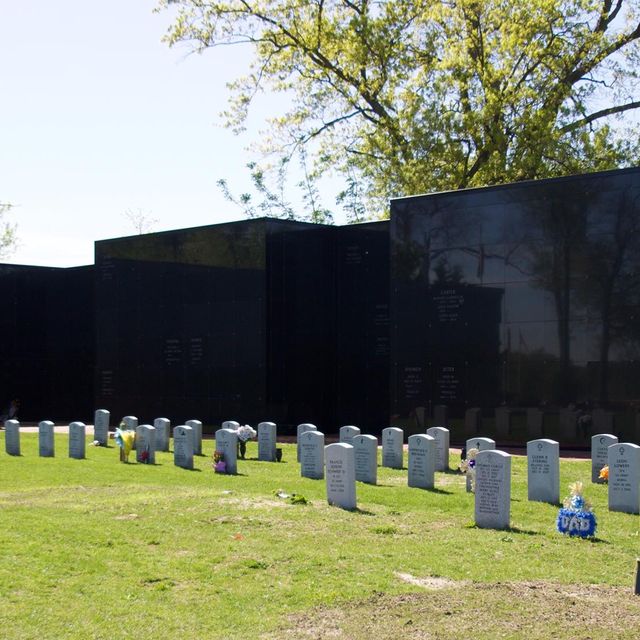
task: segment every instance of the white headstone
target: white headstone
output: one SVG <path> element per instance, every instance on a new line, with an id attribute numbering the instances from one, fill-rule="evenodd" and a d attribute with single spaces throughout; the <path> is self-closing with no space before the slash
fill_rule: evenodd
<path id="1" fill-rule="evenodd" d="M 69 457 L 76 459 L 85 459 L 86 435 L 86 428 L 84 423 L 80 422 L 72 422 L 69 426 Z"/>
<path id="2" fill-rule="evenodd" d="M 156 450 L 159 451 L 165 452 L 169 451 L 169 446 L 171 426 L 170 420 L 166 418 L 156 418 L 154 421 L 154 427 L 156 430 Z"/>
<path id="3" fill-rule="evenodd" d="M 358 427 L 351 425 L 340 427 L 339 434 L 339 442 L 343 442 L 347 444 L 352 444 L 352 440 L 355 436 L 360 435 L 361 431 Z"/>
<path id="4" fill-rule="evenodd" d="M 193 440 L 193 432 L 192 428 L 186 425 L 175 426 L 173 433 L 174 443 L 174 465 L 186 469 L 193 469 L 193 453 L 194 449 Z"/>
<path id="5" fill-rule="evenodd" d="M 608 493 L 609 510 L 636 514 L 640 513 L 639 493 L 640 477 L 640 446 L 630 443 L 618 443 L 610 446 L 608 450 L 608 464 L 609 468 Z"/>
<path id="6" fill-rule="evenodd" d="M 402 429 L 394 427 L 389 427 L 382 430 L 382 466 L 392 468 L 399 469 L 403 469 L 403 433 Z"/>
<path id="7" fill-rule="evenodd" d="M 447 428 L 438 426 L 427 429 L 427 434 L 435 439 L 436 443 L 436 471 L 446 471 L 449 467 L 450 432 Z"/>
<path id="8" fill-rule="evenodd" d="M 368 484 L 377 484 L 377 458 L 378 442 L 376 437 L 371 435 L 357 435 L 352 438 L 351 444 L 354 449 L 355 479 Z"/>
<path id="9" fill-rule="evenodd" d="M 528 488 L 528 500 L 549 503 L 555 505 L 559 504 L 559 493 L 560 489 L 559 480 L 559 443 L 549 439 L 538 439 L 527 442 Z"/>
<path id="10" fill-rule="evenodd" d="M 593 483 L 604 483 L 604 479 L 600 480 L 599 475 L 602 468 L 608 464 L 608 450 L 610 446 L 618 443 L 618 438 L 611 434 L 601 433 L 591 437 L 591 478 Z"/>
<path id="11" fill-rule="evenodd" d="M 301 460 L 300 442 L 300 438 L 302 434 L 308 431 L 313 431 L 318 430 L 316 426 L 310 423 L 302 423 L 297 426 L 297 461 L 300 462 Z"/>
<path id="12" fill-rule="evenodd" d="M 135 431 L 138 425 L 138 418 L 135 416 L 127 416 L 123 417 L 122 421 L 125 425 L 125 429 L 128 430 Z"/>
<path id="13" fill-rule="evenodd" d="M 352 446 L 344 443 L 335 443 L 325 447 L 327 499 L 329 504 L 350 510 L 355 509 L 357 505 L 356 498 L 354 451 Z"/>
<path id="14" fill-rule="evenodd" d="M 104 409 L 97 409 L 94 414 L 94 440 L 98 441 L 101 446 L 107 446 L 109 438 L 110 412 Z"/>
<path id="15" fill-rule="evenodd" d="M 215 432 L 216 450 L 222 452 L 224 457 L 224 461 L 226 465 L 226 472 L 229 474 L 237 474 L 237 458 L 238 438 L 237 431 L 230 429 L 221 429 Z"/>
<path id="16" fill-rule="evenodd" d="M 316 430 L 309 430 L 302 433 L 298 440 L 298 445 L 300 453 L 301 476 L 312 479 L 324 479 L 324 455 L 325 439 L 324 434 Z"/>
<path id="17" fill-rule="evenodd" d="M 227 429 L 231 430 L 236 431 L 240 428 L 240 423 L 236 421 L 224 421 L 221 425 L 222 430 L 223 429 Z"/>
<path id="18" fill-rule="evenodd" d="M 202 422 L 195 419 L 185 421 L 186 425 L 191 427 L 193 431 L 194 449 L 194 455 L 202 455 Z"/>
<path id="19" fill-rule="evenodd" d="M 19 456 L 21 455 L 20 448 L 20 422 L 14 419 L 5 421 L 5 447 L 7 455 Z"/>
<path id="20" fill-rule="evenodd" d="M 467 454 L 471 449 L 475 449 L 479 451 L 490 450 L 495 450 L 495 441 L 492 439 L 484 437 L 477 437 L 466 440 L 466 448 Z M 467 475 L 466 480 L 466 488 L 467 492 L 471 492 L 471 479 L 469 475 Z"/>
<path id="21" fill-rule="evenodd" d="M 418 434 L 408 437 L 408 486 L 426 489 L 431 489 L 435 487 L 434 479 L 436 460 L 436 440 L 432 436 L 424 434 Z"/>
<path id="22" fill-rule="evenodd" d="M 54 457 L 55 453 L 54 434 L 54 423 L 50 421 L 41 421 L 38 428 L 39 436 L 39 457 Z"/>
<path id="23" fill-rule="evenodd" d="M 258 460 L 263 461 L 272 462 L 276 461 L 277 425 L 272 422 L 262 422 L 258 424 Z"/>
<path id="24" fill-rule="evenodd" d="M 155 464 L 156 438 L 156 431 L 153 426 L 147 424 L 136 427 L 136 459 L 137 463 Z"/>
<path id="25" fill-rule="evenodd" d="M 476 459 L 475 506 L 475 521 L 477 526 L 481 528 L 504 529 L 510 526 L 511 467 L 511 456 L 503 451 L 491 450 L 479 451 Z"/>

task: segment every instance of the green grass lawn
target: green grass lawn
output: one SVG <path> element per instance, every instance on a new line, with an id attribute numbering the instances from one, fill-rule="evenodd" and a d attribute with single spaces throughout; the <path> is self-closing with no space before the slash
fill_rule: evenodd
<path id="1" fill-rule="evenodd" d="M 556 506 L 527 502 L 525 457 L 512 458 L 511 531 L 484 530 L 473 527 L 473 495 L 465 492 L 463 475 L 438 472 L 435 491 L 407 488 L 407 471 L 378 468 L 378 487 L 357 483 L 358 511 L 350 512 L 327 506 L 324 481 L 301 479 L 294 445 L 283 445 L 283 463 L 257 462 L 257 443 L 249 443 L 246 461 L 239 461 L 237 476 L 214 475 L 211 467 L 212 441 L 203 442 L 205 456 L 196 458 L 194 472 L 174 467 L 171 453 L 158 453 L 156 466 L 118 463 L 118 449 L 88 447 L 85 461 L 67 458 L 67 435 L 56 435 L 56 459 L 37 457 L 37 434 L 21 434 L 22 457 L 4 454 L 4 435 L 0 436 L 0 530 L 2 534 L 0 572 L 0 638 L 205 638 L 306 637 L 383 638 L 396 633 L 395 622 L 407 638 L 442 637 L 418 634 L 411 612 L 390 615 L 372 630 L 347 618 L 339 635 L 325 624 L 331 613 L 353 610 L 360 616 L 392 606 L 401 613 L 409 602 L 414 612 L 425 605 L 423 580 L 441 578 L 450 602 L 465 597 L 457 620 L 471 631 L 475 609 L 490 601 L 495 620 L 507 610 L 518 610 L 518 599 L 500 591 L 496 585 L 533 584 L 553 585 L 557 593 L 602 584 L 593 593 L 603 594 L 596 606 L 618 606 L 618 615 L 640 616 L 639 598 L 631 595 L 636 556 L 640 554 L 640 520 L 637 516 L 607 511 L 607 486 L 590 484 L 590 461 L 561 462 L 561 495 L 567 494 L 569 483 L 582 479 L 599 520 L 596 541 L 566 538 L 555 531 Z M 275 495 L 278 490 L 305 496 L 308 504 L 294 504 Z M 637 637 L 637 632 L 622 624 L 614 637 Z M 549 622 L 550 637 L 588 637 L 562 633 Z M 470 633 L 474 638 L 492 637 L 481 630 Z M 446 637 L 457 637 L 453 626 Z"/>

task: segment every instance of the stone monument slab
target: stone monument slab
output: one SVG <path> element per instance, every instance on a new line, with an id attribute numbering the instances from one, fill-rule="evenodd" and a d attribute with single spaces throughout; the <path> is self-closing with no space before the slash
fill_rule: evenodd
<path id="1" fill-rule="evenodd" d="M 55 457 L 54 423 L 51 421 L 41 421 L 38 426 L 39 440 L 39 457 Z"/>
<path id="2" fill-rule="evenodd" d="M 436 461 L 436 440 L 432 436 L 424 434 L 417 434 L 408 437 L 408 486 L 411 487 L 427 489 L 433 489 L 435 485 L 434 480 Z"/>
<path id="3" fill-rule="evenodd" d="M 549 439 L 538 439 L 527 442 L 528 493 L 528 500 L 549 503 L 555 505 L 559 504 L 559 443 Z"/>
<path id="4" fill-rule="evenodd" d="M 355 473 L 354 450 L 351 445 L 343 443 L 335 443 L 325 447 L 327 499 L 329 504 L 353 511 L 357 507 Z"/>
<path id="5" fill-rule="evenodd" d="M 194 451 L 193 436 L 193 432 L 192 428 L 186 425 L 180 425 L 175 427 L 173 431 L 174 445 L 174 465 L 186 469 L 194 469 L 193 459 Z"/>
<path id="6" fill-rule="evenodd" d="M 226 472 L 229 474 L 237 474 L 237 460 L 238 438 L 237 431 L 230 429 L 221 429 L 215 432 L 216 451 L 222 452 L 224 457 L 224 461 L 226 464 Z"/>
<path id="7" fill-rule="evenodd" d="M 620 443 L 611 445 L 608 449 L 609 478 L 608 483 L 608 502 L 609 510 L 635 514 L 640 513 L 639 493 L 640 477 L 640 446 L 632 443 Z"/>
<path id="8" fill-rule="evenodd" d="M 376 437 L 372 435 L 357 435 L 352 438 L 351 444 L 354 449 L 355 479 L 362 482 L 373 485 L 377 484 L 377 458 L 378 442 Z"/>
<path id="9" fill-rule="evenodd" d="M 18 420 L 12 419 L 4 422 L 5 430 L 5 450 L 8 455 L 17 456 L 21 456 L 20 445 L 20 424 Z"/>
<path id="10" fill-rule="evenodd" d="M 277 427 L 276 423 L 270 422 L 260 422 L 257 427 L 258 437 L 258 458 L 260 461 L 275 462 L 276 460 L 277 436 Z"/>
<path id="11" fill-rule="evenodd" d="M 348 425 L 340 428 L 339 433 L 339 442 L 343 442 L 347 444 L 352 444 L 352 439 L 356 436 L 361 434 L 361 430 L 357 427 L 352 425 Z"/>
<path id="12" fill-rule="evenodd" d="M 138 425 L 138 418 L 132 415 L 123 417 L 122 421 L 125 425 L 125 429 L 128 430 L 135 431 Z"/>
<path id="13" fill-rule="evenodd" d="M 301 476 L 312 479 L 324 479 L 324 455 L 325 439 L 324 434 L 316 430 L 309 430 L 301 433 L 298 439 L 298 445 L 300 453 Z"/>
<path id="14" fill-rule="evenodd" d="M 505 452 L 496 450 L 484 450 L 479 452 L 476 458 L 475 507 L 474 511 L 476 525 L 481 528 L 502 529 L 509 528 L 510 524 L 511 470 L 511 456 Z"/>
<path id="15" fill-rule="evenodd" d="M 185 424 L 191 427 L 193 431 L 194 451 L 194 455 L 202 455 L 202 423 L 200 420 L 192 419 L 186 421 Z"/>
<path id="16" fill-rule="evenodd" d="M 403 469 L 403 430 L 396 427 L 389 427 L 382 430 L 382 466 L 390 468 Z"/>
<path id="17" fill-rule="evenodd" d="M 447 405 L 435 405 L 433 409 L 433 422 L 435 426 L 444 427 L 449 427 L 448 410 Z"/>
<path id="18" fill-rule="evenodd" d="M 599 477 L 600 472 L 604 466 L 608 465 L 608 451 L 610 446 L 618 443 L 618 438 L 614 435 L 606 433 L 599 433 L 591 437 L 591 479 L 593 483 L 605 483 Z"/>
<path id="19" fill-rule="evenodd" d="M 512 409 L 505 406 L 495 408 L 495 422 L 496 436 L 501 437 L 505 437 L 510 434 L 511 426 L 511 419 Z"/>
<path id="20" fill-rule="evenodd" d="M 527 433 L 529 437 L 536 438 L 540 438 L 544 432 L 544 413 L 541 409 L 533 407 L 535 408 L 528 408 L 526 414 Z"/>
<path id="21" fill-rule="evenodd" d="M 98 442 L 102 446 L 107 446 L 109 438 L 110 416 L 110 411 L 103 409 L 97 409 L 94 414 L 94 440 Z"/>
<path id="22" fill-rule="evenodd" d="M 163 417 L 154 419 L 154 427 L 156 431 L 156 451 L 169 452 L 169 447 L 171 428 L 171 423 L 169 419 Z"/>
<path id="23" fill-rule="evenodd" d="M 86 427 L 84 423 L 80 422 L 72 422 L 69 426 L 69 457 L 76 459 L 85 459 L 86 443 Z"/>
<path id="24" fill-rule="evenodd" d="M 148 424 L 144 424 L 137 427 L 136 432 L 136 459 L 137 463 L 155 464 L 156 438 L 156 431 L 154 427 Z"/>
<path id="25" fill-rule="evenodd" d="M 301 435 L 307 431 L 313 431 L 318 430 L 316 426 L 310 423 L 304 423 L 297 425 L 297 440 L 296 438 L 297 446 L 297 461 L 300 462 L 300 458 L 301 454 L 299 444 Z"/>
<path id="26" fill-rule="evenodd" d="M 446 428 L 438 426 L 427 429 L 427 434 L 435 439 L 436 445 L 436 471 L 447 471 L 449 468 L 450 431 Z"/>
<path id="27" fill-rule="evenodd" d="M 475 438 L 471 438 L 466 441 L 466 450 L 467 454 L 472 449 L 478 450 L 478 452 L 486 450 L 495 450 L 495 442 L 493 439 L 485 437 L 477 437 Z M 471 483 L 471 479 L 469 475 L 466 476 L 466 491 L 470 493 L 472 488 Z"/>

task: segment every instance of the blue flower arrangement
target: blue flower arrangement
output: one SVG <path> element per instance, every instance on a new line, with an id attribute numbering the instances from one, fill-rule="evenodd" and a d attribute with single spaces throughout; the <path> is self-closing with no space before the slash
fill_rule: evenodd
<path id="1" fill-rule="evenodd" d="M 583 482 L 574 482 L 570 487 L 570 495 L 563 502 L 563 507 L 559 510 L 556 523 L 557 530 L 561 533 L 584 538 L 592 537 L 596 534 L 597 523 L 595 514 L 591 511 L 591 506 L 583 497 Z"/>

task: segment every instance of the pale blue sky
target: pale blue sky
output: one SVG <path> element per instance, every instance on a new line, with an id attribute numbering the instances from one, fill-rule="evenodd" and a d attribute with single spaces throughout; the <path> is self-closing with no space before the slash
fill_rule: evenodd
<path id="1" fill-rule="evenodd" d="M 222 197 L 215 181 L 226 177 L 236 193 L 247 187 L 246 163 L 253 157 L 245 149 L 265 125 L 258 112 L 251 118 L 251 130 L 239 138 L 222 127 L 218 114 L 226 107 L 226 82 L 247 70 L 249 52 L 237 47 L 211 50 L 202 55 L 188 55 L 188 48 L 172 49 L 160 41 L 172 17 L 168 13 L 154 14 L 155 0 L 57 0 L 0 0 L 0 201 L 16 204 L 11 217 L 19 226 L 20 246 L 8 263 L 68 266 L 93 263 L 93 240 L 136 233 L 124 214 L 127 209 L 148 211 L 157 221 L 154 231 L 243 219 L 244 215 Z M 269 111 L 269 99 L 258 110 Z"/>

